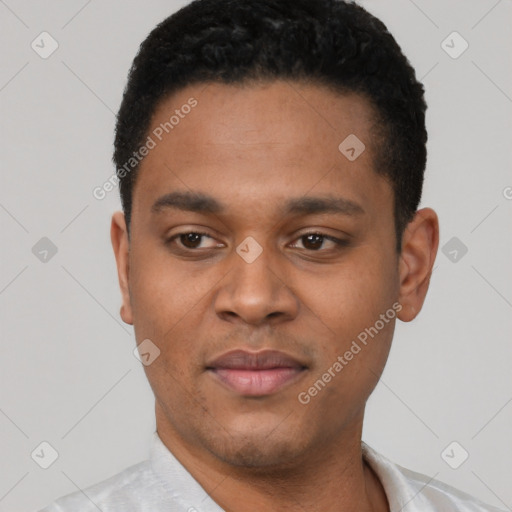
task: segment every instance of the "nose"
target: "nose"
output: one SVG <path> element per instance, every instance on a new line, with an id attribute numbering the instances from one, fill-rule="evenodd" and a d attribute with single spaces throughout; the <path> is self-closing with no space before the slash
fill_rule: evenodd
<path id="1" fill-rule="evenodd" d="M 273 256 L 270 249 L 265 249 L 254 259 L 240 256 L 241 253 L 234 252 L 231 256 L 232 262 L 231 270 L 222 281 L 222 286 L 215 297 L 215 310 L 218 316 L 227 321 L 234 322 L 240 322 L 256 326 L 268 323 L 274 324 L 290 320 L 296 317 L 298 310 L 298 300 L 292 290 L 291 284 L 285 274 L 283 267 L 283 262 L 279 263 L 278 258 Z"/>

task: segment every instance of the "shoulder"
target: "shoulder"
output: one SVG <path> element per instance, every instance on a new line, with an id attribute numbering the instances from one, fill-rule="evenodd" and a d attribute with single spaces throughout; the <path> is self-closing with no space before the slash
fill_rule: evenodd
<path id="1" fill-rule="evenodd" d="M 172 502 L 162 503 L 162 499 L 165 495 L 161 482 L 155 477 L 149 461 L 144 461 L 132 466 L 109 478 L 85 489 L 74 492 L 60 498 L 50 505 L 38 512 L 96 512 L 100 510 L 104 512 L 150 512 L 157 512 L 163 504 L 169 512 L 177 510 Z"/>
<path id="2" fill-rule="evenodd" d="M 401 510 L 405 512 L 493 512 L 503 512 L 502 510 L 484 503 L 471 495 L 466 493 L 426 475 L 410 470 L 392 462 L 363 442 L 363 456 L 380 479 L 388 498 L 391 510 Z"/>

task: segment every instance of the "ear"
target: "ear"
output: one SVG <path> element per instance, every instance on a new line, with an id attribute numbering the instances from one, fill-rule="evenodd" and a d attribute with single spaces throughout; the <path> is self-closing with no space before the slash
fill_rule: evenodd
<path id="1" fill-rule="evenodd" d="M 413 219 L 407 226 L 402 237 L 402 250 L 400 255 L 399 268 L 400 281 L 399 300 L 402 308 L 397 317 L 406 322 L 413 320 L 422 308 L 428 289 L 439 242 L 439 224 L 437 214 L 430 208 L 425 208 L 417 211 Z"/>
<path id="2" fill-rule="evenodd" d="M 124 214 L 120 211 L 113 213 L 111 224 L 111 240 L 113 249 L 115 256 L 118 274 L 119 283 L 122 297 L 122 305 L 120 311 L 121 317 L 124 322 L 133 326 L 133 317 L 130 300 L 129 285 L 129 241 Z"/>

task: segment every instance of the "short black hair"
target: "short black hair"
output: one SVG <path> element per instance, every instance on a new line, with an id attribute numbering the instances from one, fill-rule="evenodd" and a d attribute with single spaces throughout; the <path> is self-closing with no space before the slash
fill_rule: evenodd
<path id="1" fill-rule="evenodd" d="M 424 89 L 417 79 L 413 68 L 384 24 L 356 3 L 340 0 L 195 0 L 157 25 L 143 42 L 132 65 L 117 118 L 113 160 L 116 166 L 122 204 L 129 231 L 133 189 L 136 179 L 138 163 L 127 173 L 125 165 L 146 140 L 152 116 L 160 102 L 176 91 L 193 84 L 217 82 L 229 84 L 246 83 L 255 80 L 295 80 L 326 86 L 341 93 L 353 92 L 364 96 L 373 108 L 376 120 L 374 170 L 390 182 L 394 191 L 394 215 L 398 252 L 400 252 L 402 232 L 417 210 L 421 197 L 426 159 L 426 133 Z"/>

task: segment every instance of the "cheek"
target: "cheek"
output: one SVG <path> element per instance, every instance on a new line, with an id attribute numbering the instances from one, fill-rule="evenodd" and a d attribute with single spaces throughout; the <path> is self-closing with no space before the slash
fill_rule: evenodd
<path id="1" fill-rule="evenodd" d="M 315 290 L 307 296 L 308 305 L 316 316 L 329 328 L 334 332 L 342 332 L 353 337 L 362 329 L 371 325 L 394 303 L 397 292 L 393 269 L 384 267 L 382 262 L 377 260 L 371 265 L 347 265 L 319 279 L 318 276 L 304 284 L 305 289 Z"/>
<path id="2" fill-rule="evenodd" d="M 333 422 L 333 427 L 339 426 L 338 422 L 358 413 L 362 402 L 368 398 L 377 383 L 384 368 L 390 349 L 396 315 L 394 305 L 393 287 L 379 280 L 380 272 L 374 273 L 338 275 L 336 279 L 332 278 L 324 284 L 322 293 L 318 293 L 313 297 L 314 303 L 309 306 L 320 313 L 321 323 L 314 318 L 315 324 L 317 361 L 309 379 L 301 390 L 309 399 L 317 401 L 319 407 L 323 407 L 323 415 Z M 341 405 L 348 416 L 338 416 Z"/>
<path id="3" fill-rule="evenodd" d="M 325 401 L 351 403 L 354 397 L 369 396 L 379 378 L 389 354 L 396 316 L 396 311 L 393 307 L 397 300 L 398 292 L 396 277 L 397 272 L 391 256 L 387 259 L 376 250 L 371 251 L 366 246 L 366 251 L 359 254 L 320 282 L 317 278 L 313 280 L 317 283 L 313 289 L 313 282 L 305 283 L 316 292 L 309 296 L 309 308 L 315 313 L 311 319 L 320 330 L 316 329 L 317 335 L 319 363 L 314 369 L 311 382 L 314 384 L 325 372 L 330 372 L 337 377 L 327 375 L 329 392 L 324 395 Z"/>
<path id="4" fill-rule="evenodd" d="M 130 291 L 135 327 L 139 330 L 141 335 L 147 337 L 161 335 L 170 329 L 197 304 L 201 291 L 190 283 L 197 283 L 184 268 L 182 263 L 170 259 L 161 248 L 149 248 L 149 243 L 147 249 L 134 250 L 132 261 L 130 281 Z"/>
<path id="5" fill-rule="evenodd" d="M 212 296 L 210 292 L 217 286 L 221 275 L 211 267 L 192 269 L 193 265 L 171 258 L 159 248 L 136 252 L 133 258 L 133 279 L 130 287 L 135 334 L 138 344 L 148 338 L 160 349 L 160 356 L 158 360 L 173 377 L 179 377 L 184 381 L 189 380 L 196 371 L 193 364 L 203 348 L 199 342 L 211 333 L 205 326 L 207 309 Z"/>

